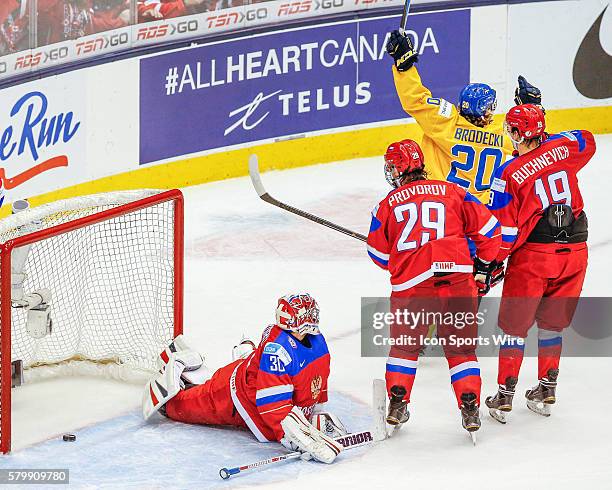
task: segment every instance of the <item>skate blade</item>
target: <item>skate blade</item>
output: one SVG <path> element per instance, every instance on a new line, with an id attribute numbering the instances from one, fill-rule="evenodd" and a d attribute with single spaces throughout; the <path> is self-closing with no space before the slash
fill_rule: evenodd
<path id="1" fill-rule="evenodd" d="M 489 411 L 490 416 L 494 419 L 502 424 L 506 424 L 507 420 L 507 416 L 509 412 L 504 411 L 492 408 L 490 408 Z"/>
<path id="2" fill-rule="evenodd" d="M 474 431 L 470 432 L 469 433 L 474 447 L 475 445 L 476 447 L 476 432 Z"/>
<path id="3" fill-rule="evenodd" d="M 551 414 L 551 405 L 542 402 L 538 402 L 530 400 L 527 400 L 527 407 L 532 411 L 537 414 L 548 418 Z"/>
<path id="4" fill-rule="evenodd" d="M 391 437 L 397 432 L 400 430 L 403 424 L 395 425 L 386 424 L 386 438 L 390 438 Z"/>

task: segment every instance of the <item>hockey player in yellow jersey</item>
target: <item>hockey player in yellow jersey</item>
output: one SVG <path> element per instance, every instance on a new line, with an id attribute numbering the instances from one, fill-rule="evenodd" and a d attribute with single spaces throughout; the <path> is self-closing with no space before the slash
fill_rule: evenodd
<path id="1" fill-rule="evenodd" d="M 432 179 L 445 180 L 458 184 L 487 205 L 489 197 L 489 190 L 493 173 L 513 151 L 511 140 L 505 135 L 501 120 L 497 123 L 492 122 L 496 104 L 496 92 L 486 84 L 469 84 L 461 92 L 459 109 L 446 100 L 434 97 L 423 84 L 414 63 L 419 59 L 410 38 L 403 32 L 393 31 L 390 35 L 386 50 L 394 59 L 393 76 L 397 92 L 403 108 L 417 121 L 424 133 L 421 145 L 427 164 L 428 176 Z"/>

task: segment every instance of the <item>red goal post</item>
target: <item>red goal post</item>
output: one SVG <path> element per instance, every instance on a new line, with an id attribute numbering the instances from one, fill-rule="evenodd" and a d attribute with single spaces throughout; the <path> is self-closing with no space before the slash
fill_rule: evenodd
<path id="1" fill-rule="evenodd" d="M 74 198 L 35 207 L 0 220 L 0 452 L 7 453 L 11 446 L 11 385 L 12 361 L 20 360 L 26 372 L 43 366 L 85 362 L 151 372 L 156 369 L 156 356 L 171 339 L 183 332 L 184 201 L 181 191 L 138 190 L 114 192 Z M 42 304 L 33 308 L 30 298 L 37 298 Z"/>

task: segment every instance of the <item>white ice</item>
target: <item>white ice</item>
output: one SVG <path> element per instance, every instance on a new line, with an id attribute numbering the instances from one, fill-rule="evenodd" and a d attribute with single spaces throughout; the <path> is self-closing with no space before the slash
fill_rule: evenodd
<path id="1" fill-rule="evenodd" d="M 320 302 L 322 328 L 329 341 L 332 358 L 331 389 L 337 394 L 336 407 L 353 407 L 355 423 L 363 423 L 365 406 L 370 403 L 372 377 L 383 377 L 385 360 L 360 358 L 360 297 L 389 294 L 388 276 L 370 262 L 360 242 L 287 213 L 258 200 L 247 177 L 184 189 L 186 201 L 185 331 L 213 368 L 228 362 L 232 345 L 244 334 L 257 338 L 272 318 L 277 297 L 289 291 L 309 290 Z M 524 360 L 515 408 L 506 427 L 484 415 L 476 448 L 462 430 L 444 359 L 424 358 L 420 364 L 412 397 L 410 422 L 393 438 L 369 449 L 346 454 L 341 464 L 326 466 L 293 461 L 277 469 L 218 483 L 224 488 L 254 484 L 296 488 L 437 488 L 455 486 L 510 488 L 601 488 L 611 485 L 610 455 L 612 430 L 606 411 L 612 402 L 609 381 L 612 365 L 610 358 L 563 358 L 556 406 L 548 420 L 529 412 L 522 402 L 522 392 L 536 382 L 536 359 Z M 186 471 L 196 460 L 247 463 L 255 456 L 266 457 L 275 451 L 250 443 L 245 433 L 214 429 L 176 429 L 170 421 L 142 428 L 135 414 L 140 403 L 141 387 L 117 382 L 75 378 L 39 382 L 13 391 L 13 456 L 0 459 L 0 467 L 20 467 L 45 462 L 48 468 L 69 460 L 73 474 L 72 485 L 198 488 L 217 484 L 209 463 L 201 466 L 206 473 Z M 388 192 L 378 157 L 263 174 L 264 183 L 273 196 L 365 234 L 368 230 L 370 209 Z M 598 153 L 581 174 L 581 186 L 590 223 L 590 261 L 583 295 L 588 296 L 612 296 L 610 245 L 612 240 L 607 198 L 612 180 L 612 135 L 598 136 Z M 88 454 L 101 459 L 100 446 L 126 458 L 120 477 L 105 465 L 87 465 L 95 474 L 79 475 L 78 467 L 86 463 Z M 497 359 L 482 358 L 483 396 L 495 392 Z M 174 478 L 161 482 L 155 478 L 159 464 L 174 468 Z M 67 431 L 77 433 L 77 443 L 64 443 L 57 438 Z M 166 438 L 177 443 L 176 450 L 158 454 Z M 249 448 L 243 461 L 235 448 L 244 442 Z"/>

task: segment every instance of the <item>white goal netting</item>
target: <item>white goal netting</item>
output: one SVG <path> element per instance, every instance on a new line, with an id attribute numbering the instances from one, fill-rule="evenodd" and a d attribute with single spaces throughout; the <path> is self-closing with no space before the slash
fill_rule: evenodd
<path id="1" fill-rule="evenodd" d="M 11 308 L 11 359 L 23 361 L 24 369 L 76 360 L 92 361 L 101 365 L 121 365 L 137 370 L 154 370 L 156 356 L 173 337 L 175 326 L 174 310 L 177 287 L 175 276 L 175 201 L 167 200 L 119 214 L 111 213 L 100 221 L 101 213 L 128 204 L 138 204 L 142 199 L 157 195 L 161 192 L 146 190 L 108 193 L 65 200 L 33 208 L 0 220 L 0 244 L 20 236 L 43 231 L 40 238 L 32 244 L 14 248 L 11 255 L 12 297 L 14 307 L 15 283 L 21 276 L 23 295 L 47 289 L 50 293 L 51 332 L 39 338 L 32 336 L 27 324 L 27 311 L 23 308 Z M 87 218 L 85 226 L 54 236 L 46 237 L 44 231 L 64 223 L 72 223 L 81 218 Z M 4 281 L 0 302 L 11 301 Z M 0 328 L 4 331 L 8 326 L 3 323 Z"/>

